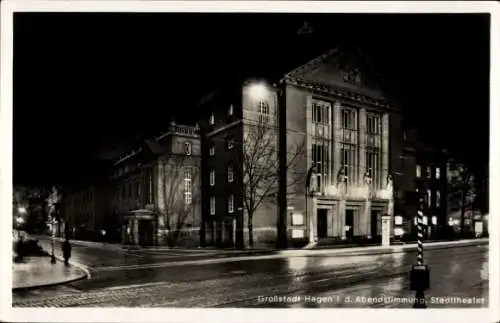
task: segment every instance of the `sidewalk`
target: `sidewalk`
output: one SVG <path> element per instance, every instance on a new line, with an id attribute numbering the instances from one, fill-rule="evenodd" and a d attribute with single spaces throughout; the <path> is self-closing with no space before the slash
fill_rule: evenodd
<path id="1" fill-rule="evenodd" d="M 67 283 L 85 278 L 88 275 L 82 270 L 73 266 L 66 266 L 60 261 L 58 261 L 54 264 L 51 263 L 50 257 L 26 257 L 23 263 L 13 263 L 12 266 L 13 273 L 12 282 L 12 290 L 27 289 L 47 286 Z"/>

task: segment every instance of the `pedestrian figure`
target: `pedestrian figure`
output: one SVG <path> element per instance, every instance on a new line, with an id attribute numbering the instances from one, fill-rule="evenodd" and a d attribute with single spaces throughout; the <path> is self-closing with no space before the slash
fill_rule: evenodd
<path id="1" fill-rule="evenodd" d="M 68 238 L 66 238 L 62 246 L 63 252 L 64 262 L 67 267 L 69 264 L 69 259 L 71 256 L 71 246 L 69 241 Z"/>

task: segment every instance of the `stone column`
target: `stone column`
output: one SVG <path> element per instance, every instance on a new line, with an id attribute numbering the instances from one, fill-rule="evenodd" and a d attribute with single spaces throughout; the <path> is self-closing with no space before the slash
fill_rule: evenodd
<path id="1" fill-rule="evenodd" d="M 387 185 L 387 177 L 389 173 L 389 115 L 385 112 L 382 119 L 382 175 L 381 180 L 382 188 L 385 188 Z"/>
<path id="2" fill-rule="evenodd" d="M 133 221 L 133 230 L 134 242 L 137 246 L 139 243 L 139 220 L 135 219 Z"/>
<path id="3" fill-rule="evenodd" d="M 366 171 L 367 166 L 366 157 L 366 134 L 367 128 L 366 109 L 362 107 L 359 111 L 359 145 L 358 149 L 359 153 L 359 162 L 357 172 L 358 170 L 357 176 L 358 180 L 357 183 L 360 187 L 364 185 L 364 176 L 363 176 Z"/>
<path id="4" fill-rule="evenodd" d="M 345 218 L 346 202 L 344 198 L 341 198 L 340 202 L 339 200 L 338 213 L 340 227 L 341 239 L 344 240 L 346 239 L 345 224 L 346 223 Z"/>
<path id="5" fill-rule="evenodd" d="M 335 222 L 333 209 L 331 206 L 327 211 L 327 236 L 329 237 L 333 237 L 334 235 L 334 229 L 335 225 L 334 220 Z"/>
<path id="6" fill-rule="evenodd" d="M 306 165 L 307 165 L 306 169 L 309 170 L 312 165 L 312 158 L 311 154 L 312 150 L 312 97 L 311 95 L 307 95 L 306 104 L 306 114 L 305 118 L 306 122 L 306 158 L 307 162 Z"/>
<path id="7" fill-rule="evenodd" d="M 334 103 L 333 112 L 333 116 L 334 114 L 333 121 L 333 155 L 332 153 L 333 159 L 332 184 L 337 188 L 337 192 L 339 192 L 341 188 L 338 181 L 338 174 L 340 170 L 341 166 L 341 137 L 342 139 L 341 130 L 341 105 L 338 101 Z"/>
<path id="8" fill-rule="evenodd" d="M 236 222 L 236 218 L 233 218 L 232 223 L 232 239 L 233 239 L 232 243 L 235 248 L 236 246 L 236 227 L 237 229 Z"/>
<path id="9" fill-rule="evenodd" d="M 363 220 L 364 225 L 362 229 L 362 235 L 369 236 L 371 236 L 371 199 L 369 198 L 365 201 L 363 211 L 363 216 L 364 222 Z"/>
<path id="10" fill-rule="evenodd" d="M 310 217 L 312 221 L 312 228 L 314 239 L 313 241 L 318 241 L 317 222 L 317 199 L 314 195 L 311 199 L 311 208 Z"/>

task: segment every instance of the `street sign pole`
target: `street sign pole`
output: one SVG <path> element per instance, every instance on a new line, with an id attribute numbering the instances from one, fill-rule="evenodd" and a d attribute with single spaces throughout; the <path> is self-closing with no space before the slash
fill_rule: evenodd
<path id="1" fill-rule="evenodd" d="M 417 263 L 413 267 L 410 273 L 410 289 L 416 291 L 416 294 L 413 308 L 427 308 L 425 296 L 424 291 L 429 288 L 430 280 L 430 273 L 427 265 L 424 265 L 424 257 L 423 234 L 423 206 L 421 202 L 420 208 L 417 212 L 418 216 L 417 217 Z"/>

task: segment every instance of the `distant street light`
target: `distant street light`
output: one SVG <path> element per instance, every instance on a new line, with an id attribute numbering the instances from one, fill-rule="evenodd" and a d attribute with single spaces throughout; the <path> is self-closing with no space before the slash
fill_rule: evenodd
<path id="1" fill-rule="evenodd" d="M 261 99 L 265 98 L 268 94 L 268 90 L 267 85 L 261 82 L 257 82 L 259 83 L 254 83 L 249 86 L 249 92 L 250 96 L 254 99 Z"/>
<path id="2" fill-rule="evenodd" d="M 20 224 L 24 223 L 24 219 L 20 216 L 17 216 L 19 217 L 16 217 L 16 221 L 18 225 L 22 225 Z"/>
<path id="3" fill-rule="evenodd" d="M 18 211 L 20 214 L 24 214 L 28 212 L 27 211 L 25 207 L 24 206 L 20 206 L 19 208 L 18 206 Z"/>

